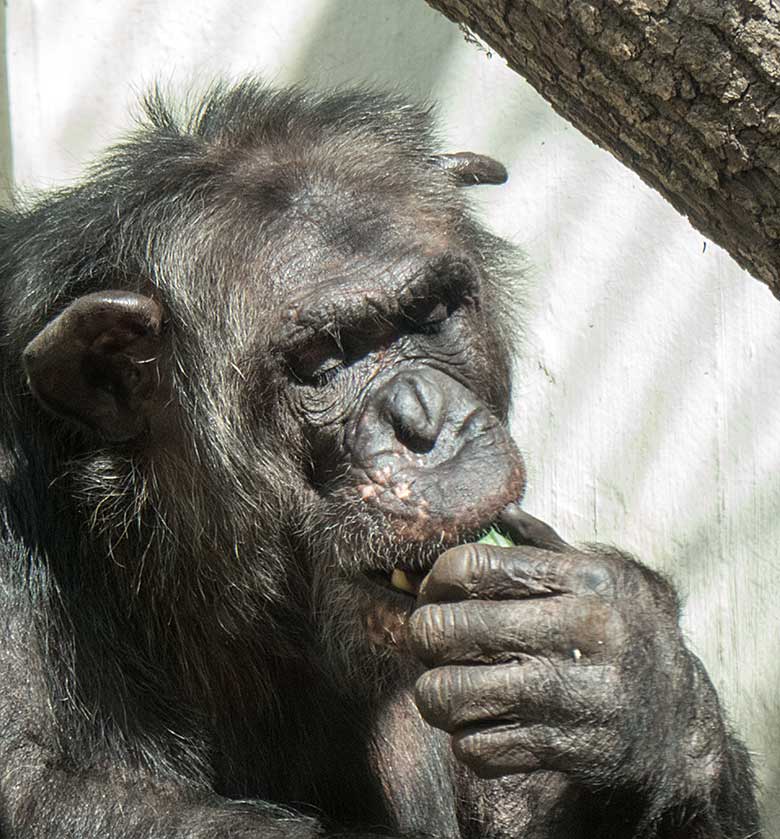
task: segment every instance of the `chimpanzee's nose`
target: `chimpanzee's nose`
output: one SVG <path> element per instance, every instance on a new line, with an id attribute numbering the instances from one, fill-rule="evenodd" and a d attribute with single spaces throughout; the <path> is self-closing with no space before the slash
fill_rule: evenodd
<path id="1" fill-rule="evenodd" d="M 390 423 L 399 442 L 412 451 L 418 453 L 427 453 L 435 446 L 449 409 L 447 396 L 441 384 L 436 378 L 427 376 L 426 371 L 416 370 L 405 373 L 399 373 L 385 388 L 381 416 Z"/>

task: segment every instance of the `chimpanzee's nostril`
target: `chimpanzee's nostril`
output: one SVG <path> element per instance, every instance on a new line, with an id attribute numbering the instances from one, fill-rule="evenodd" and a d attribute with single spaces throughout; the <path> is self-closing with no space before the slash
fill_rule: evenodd
<path id="1" fill-rule="evenodd" d="M 445 418 L 447 406 L 445 394 L 437 383 L 427 380 L 424 376 L 398 375 L 386 394 L 384 413 L 392 426 L 396 437 L 406 448 L 419 453 L 429 452 L 436 443 Z"/>

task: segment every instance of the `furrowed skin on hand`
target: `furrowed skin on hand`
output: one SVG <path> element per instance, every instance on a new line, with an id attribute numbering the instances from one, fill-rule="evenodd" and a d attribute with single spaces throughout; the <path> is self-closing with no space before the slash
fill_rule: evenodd
<path id="1" fill-rule="evenodd" d="M 749 773 L 730 755 L 741 752 L 725 730 L 714 691 L 699 661 L 685 648 L 678 624 L 678 602 L 667 581 L 623 553 L 604 549 L 581 551 L 565 543 L 550 527 L 514 505 L 499 517 L 501 532 L 491 528 L 478 542 L 446 550 L 422 584 L 409 630 L 411 648 L 429 670 L 416 683 L 416 701 L 426 721 L 450 734 L 455 755 L 482 777 L 493 778 L 519 773 L 558 772 L 575 779 L 597 801 L 604 778 L 610 778 L 612 811 L 588 823 L 593 836 L 737 836 L 722 827 L 728 809 L 741 806 L 728 796 L 729 785 L 749 780 Z M 697 808 L 701 815 L 691 820 L 690 807 Z M 750 801 L 738 818 L 750 814 Z"/>
<path id="2" fill-rule="evenodd" d="M 740 839 L 758 836 L 749 761 L 727 734 L 713 688 L 680 637 L 674 591 L 647 567 L 612 549 L 578 550 L 520 508 L 526 468 L 508 429 L 512 343 L 523 298 L 516 253 L 476 222 L 467 202 L 472 186 L 502 184 L 508 173 L 489 156 L 439 149 L 429 110 L 398 97 L 353 90 L 318 93 L 271 89 L 251 80 L 217 88 L 182 119 L 154 92 L 143 124 L 77 184 L 0 213 L 0 834 L 11 839 L 320 839 L 345 835 L 474 839 Z"/>

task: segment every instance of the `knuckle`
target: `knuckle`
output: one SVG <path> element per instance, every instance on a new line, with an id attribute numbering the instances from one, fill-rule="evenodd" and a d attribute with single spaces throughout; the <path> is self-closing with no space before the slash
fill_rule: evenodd
<path id="1" fill-rule="evenodd" d="M 434 566 L 433 572 L 438 578 L 454 582 L 458 582 L 468 588 L 481 574 L 484 567 L 483 553 L 479 545 L 469 543 L 449 549 L 439 556 Z"/>
<path id="2" fill-rule="evenodd" d="M 623 601 L 626 617 L 653 614 L 662 615 L 676 623 L 680 613 L 680 604 L 676 590 L 669 580 L 662 574 L 644 564 L 632 556 L 615 550 L 603 558 L 604 565 L 613 577 L 612 589 L 613 595 Z"/>
<path id="3" fill-rule="evenodd" d="M 579 556 L 575 564 L 575 571 L 580 583 L 586 590 L 602 597 L 612 597 L 616 594 L 623 564 L 621 560 L 612 555 L 598 552 Z"/>
<path id="4" fill-rule="evenodd" d="M 413 650 L 424 658 L 428 655 L 434 654 L 442 648 L 451 633 L 452 618 L 451 611 L 446 604 L 438 604 L 434 603 L 422 606 L 413 612 L 408 624 L 408 637 Z"/>
<path id="5" fill-rule="evenodd" d="M 415 685 L 414 694 L 415 701 L 422 717 L 431 725 L 446 730 L 452 730 L 453 702 L 454 689 L 453 676 L 450 668 L 439 667 L 428 671 L 419 677 Z"/>

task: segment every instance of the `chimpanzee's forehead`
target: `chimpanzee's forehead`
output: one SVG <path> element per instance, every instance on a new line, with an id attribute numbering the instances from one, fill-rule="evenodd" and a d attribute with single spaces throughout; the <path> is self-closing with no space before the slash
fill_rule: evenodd
<path id="1" fill-rule="evenodd" d="M 269 234 L 276 237 L 286 229 L 315 231 L 324 240 L 345 251 L 365 250 L 396 231 L 406 236 L 426 220 L 435 219 L 438 225 L 451 217 L 459 203 L 453 189 L 439 171 L 427 173 L 425 187 L 409 171 L 391 172 L 354 163 L 341 167 L 318 167 L 318 160 L 305 159 L 283 164 L 277 162 L 252 173 L 251 182 L 241 181 L 241 199 L 249 211 L 255 213 L 258 220 L 269 218 L 278 220 Z M 417 172 L 418 179 L 422 179 L 423 173 Z"/>
<path id="2" fill-rule="evenodd" d="M 353 159 L 323 160 L 316 149 L 298 149 L 296 154 L 275 154 L 267 149 L 251 151 L 238 162 L 222 167 L 205 194 L 187 190 L 184 205 L 193 209 L 177 223 L 178 246 L 161 249 L 176 262 L 151 266 L 163 295 L 204 300 L 218 287 L 241 304 L 234 307 L 235 311 L 250 311 L 258 302 L 263 310 L 282 312 L 306 299 L 306 311 L 317 312 L 310 302 L 319 296 L 332 302 L 336 297 L 363 298 L 369 292 L 388 298 L 398 295 L 412 279 L 437 273 L 430 267 L 446 255 L 472 250 L 463 240 L 463 202 L 460 194 L 446 174 L 426 162 L 406 162 L 378 152 Z"/>
<path id="3" fill-rule="evenodd" d="M 252 216 L 257 225 L 256 240 L 260 250 L 255 264 L 273 294 L 280 287 L 285 290 L 320 282 L 330 275 L 335 279 L 377 271 L 385 273 L 381 266 L 404 260 L 409 253 L 440 253 L 449 247 L 457 224 L 455 211 L 434 193 L 417 190 L 403 178 L 386 178 L 382 189 L 369 189 L 342 172 L 326 173 L 308 170 L 300 164 L 283 177 L 269 175 L 254 187 L 264 207 Z M 264 181 L 273 180 L 274 209 L 269 210 L 269 199 L 263 195 Z"/>
<path id="4" fill-rule="evenodd" d="M 262 281 L 273 296 L 298 297 L 318 289 L 324 294 L 325 289 L 351 287 L 358 292 L 361 287 L 381 289 L 390 294 L 398 293 L 411 276 L 425 272 L 430 264 L 437 262 L 444 254 L 459 249 L 441 219 L 429 216 L 422 211 L 410 212 L 402 219 L 390 220 L 381 207 L 369 207 L 358 213 L 346 205 L 322 207 L 312 203 L 297 208 L 290 223 L 272 243 L 258 263 Z"/>

